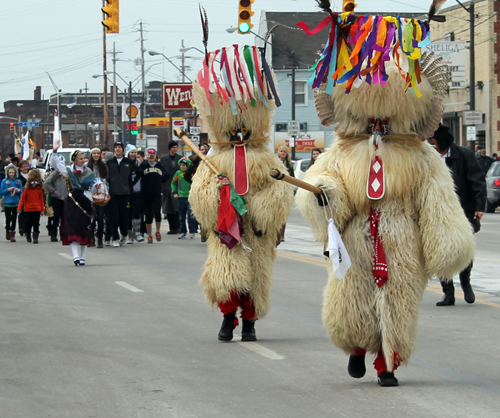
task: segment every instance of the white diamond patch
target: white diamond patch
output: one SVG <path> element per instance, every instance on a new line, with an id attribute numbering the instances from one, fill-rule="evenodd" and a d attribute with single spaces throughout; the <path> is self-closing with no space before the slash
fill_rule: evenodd
<path id="1" fill-rule="evenodd" d="M 378 173 L 381 168 L 381 166 L 379 162 L 377 160 L 373 166 L 373 170 L 376 172 L 374 173 Z"/>
<path id="2" fill-rule="evenodd" d="M 373 189 L 375 192 L 379 189 L 381 184 L 380 183 L 376 178 L 372 183 L 371 185 Z"/>

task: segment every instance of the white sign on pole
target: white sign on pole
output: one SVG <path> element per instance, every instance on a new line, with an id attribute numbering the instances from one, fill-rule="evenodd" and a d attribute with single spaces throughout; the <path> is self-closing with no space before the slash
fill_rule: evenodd
<path id="1" fill-rule="evenodd" d="M 181 130 L 184 130 L 184 119 L 172 119 L 172 138 L 176 141 L 179 139 L 175 136 L 174 131 L 177 128 Z"/>
<path id="2" fill-rule="evenodd" d="M 125 122 L 130 120 L 132 121 L 136 121 L 141 119 L 140 110 L 140 104 L 138 103 L 134 103 L 130 104 L 124 103 L 122 105 L 122 121 Z"/>
<path id="3" fill-rule="evenodd" d="M 295 136 L 290 136 L 289 141 L 289 146 L 291 147 L 295 147 Z"/>
<path id="4" fill-rule="evenodd" d="M 193 135 L 200 135 L 201 133 L 201 127 L 197 126 L 190 126 L 189 131 L 190 134 Z"/>
<path id="5" fill-rule="evenodd" d="M 191 135 L 190 138 L 191 142 L 195 143 L 199 143 L 200 139 L 200 136 L 198 135 Z"/>
<path id="6" fill-rule="evenodd" d="M 451 79 L 449 85 L 450 89 L 461 89 L 467 87 L 467 64 L 466 41 L 445 41 L 441 42 L 432 42 L 428 45 L 422 48 L 422 53 L 425 52 L 429 53 L 434 51 L 434 58 L 442 57 L 442 64 L 448 65 L 448 71 Z"/>
<path id="7" fill-rule="evenodd" d="M 300 121 L 296 120 L 289 120 L 287 124 L 287 130 L 288 136 L 298 136 L 300 133 Z"/>
<path id="8" fill-rule="evenodd" d="M 483 123 L 482 111 L 463 111 L 463 125 L 478 125 Z"/>
<path id="9" fill-rule="evenodd" d="M 466 131 L 467 141 L 475 141 L 476 139 L 476 126 L 467 126 L 466 129 L 467 129 Z"/>
<path id="10" fill-rule="evenodd" d="M 136 147 L 139 148 L 146 148 L 147 144 L 147 140 L 146 137 L 142 138 L 139 138 L 137 135 L 136 140 Z"/>

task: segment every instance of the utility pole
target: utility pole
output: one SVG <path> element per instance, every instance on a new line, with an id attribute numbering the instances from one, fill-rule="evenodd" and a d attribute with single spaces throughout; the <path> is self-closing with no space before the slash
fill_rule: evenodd
<path id="1" fill-rule="evenodd" d="M 128 114 L 129 122 L 129 143 L 131 143 L 132 135 L 131 131 L 132 125 L 132 120 L 131 122 L 132 114 L 132 82 L 129 82 L 129 103 L 130 105 Z"/>
<path id="2" fill-rule="evenodd" d="M 295 53 L 293 50 L 291 54 L 292 62 L 292 74 L 291 103 L 291 120 L 295 120 L 295 66 Z M 292 160 L 295 160 L 295 155 L 296 145 L 295 143 L 296 139 L 294 136 L 293 140 L 292 153 L 292 157 L 291 155 Z"/>
<path id="3" fill-rule="evenodd" d="M 104 143 L 107 147 L 108 145 L 108 97 L 107 78 L 106 74 L 107 68 L 107 62 L 106 39 L 106 32 L 107 30 L 105 26 L 103 26 L 103 70 L 104 92 Z M 103 9 L 106 5 L 106 2 L 107 1 L 103 0 Z"/>
<path id="4" fill-rule="evenodd" d="M 85 127 L 85 141 L 88 145 L 89 144 L 88 133 L 88 101 L 87 92 L 88 90 L 87 85 L 87 81 L 85 84 Z"/>
<path id="5" fill-rule="evenodd" d="M 141 125 L 140 132 L 143 133 L 144 118 L 145 108 L 145 72 L 144 67 L 145 69 L 144 54 L 144 48 L 143 41 L 144 43 L 143 32 L 143 24 L 141 20 L 140 22 L 140 31 L 141 53 L 141 64 L 142 86 L 142 92 L 141 115 Z"/>
<path id="6" fill-rule="evenodd" d="M 181 54 L 181 60 L 182 78 L 182 83 L 185 83 L 185 57 L 184 50 Z M 181 46 L 182 50 L 185 48 L 184 47 L 184 41 L 182 38 L 181 42 Z"/>
<path id="7" fill-rule="evenodd" d="M 113 42 L 113 130 L 114 130 L 113 134 L 116 135 L 118 131 L 117 128 L 117 98 L 116 77 L 116 60 L 117 62 L 116 55 L 115 42 Z M 115 138 L 113 138 L 114 142 L 116 142 Z"/>

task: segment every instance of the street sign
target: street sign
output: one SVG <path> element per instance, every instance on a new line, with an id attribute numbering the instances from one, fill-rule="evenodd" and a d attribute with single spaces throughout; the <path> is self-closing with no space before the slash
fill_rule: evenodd
<path id="1" fill-rule="evenodd" d="M 287 124 L 287 132 L 289 136 L 298 136 L 300 133 L 300 121 L 296 120 L 289 120 Z"/>
<path id="2" fill-rule="evenodd" d="M 463 111 L 463 125 L 478 125 L 483 123 L 482 111 Z"/>
<path id="3" fill-rule="evenodd" d="M 186 83 L 182 84 L 162 83 L 162 110 L 179 109 L 192 109 L 191 102 L 193 96 L 193 89 L 192 84 L 188 84 Z"/>
<path id="4" fill-rule="evenodd" d="M 136 147 L 139 148 L 146 148 L 147 144 L 147 140 L 145 134 L 138 134 L 136 138 Z M 139 138 L 140 135 L 144 135 L 144 138 Z"/>
<path id="5" fill-rule="evenodd" d="M 39 127 L 39 122 L 19 122 L 18 125 L 20 127 Z"/>
<path id="6" fill-rule="evenodd" d="M 138 133 L 136 139 L 139 140 L 146 140 L 147 138 L 147 134 L 145 133 Z"/>
<path id="7" fill-rule="evenodd" d="M 422 52 L 434 53 L 434 58 L 442 57 L 442 61 L 441 64 L 447 64 L 450 81 L 448 85 L 450 89 L 465 89 L 467 86 L 467 55 L 466 51 L 467 45 L 465 41 L 440 41 L 438 42 L 432 42 L 422 48 Z"/>
<path id="8" fill-rule="evenodd" d="M 123 105 L 122 103 L 122 120 L 123 122 L 128 121 L 136 121 L 141 119 L 140 110 L 140 105 L 139 103 L 135 103 L 129 104 L 124 103 Z"/>
<path id="9" fill-rule="evenodd" d="M 193 135 L 200 135 L 201 133 L 201 127 L 197 126 L 190 126 L 189 131 L 190 134 Z"/>
<path id="10" fill-rule="evenodd" d="M 200 140 L 200 136 L 198 135 L 192 135 L 191 134 L 190 139 L 193 143 L 199 142 Z"/>
<path id="11" fill-rule="evenodd" d="M 475 141 L 476 139 L 476 126 L 467 126 L 466 129 L 467 129 L 466 132 L 467 141 Z"/>
<path id="12" fill-rule="evenodd" d="M 173 117 L 171 121 L 172 123 L 172 137 L 174 140 L 178 140 L 178 139 L 175 135 L 174 130 L 177 128 L 181 130 L 184 130 L 184 122 L 185 124 L 184 118 L 178 117 Z"/>
<path id="13" fill-rule="evenodd" d="M 289 142 L 289 146 L 291 147 L 295 147 L 295 136 L 290 136 Z"/>

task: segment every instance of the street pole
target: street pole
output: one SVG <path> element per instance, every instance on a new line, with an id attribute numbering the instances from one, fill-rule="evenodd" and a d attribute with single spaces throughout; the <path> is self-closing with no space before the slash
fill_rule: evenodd
<path id="1" fill-rule="evenodd" d="M 140 132 L 143 133 L 144 116 L 145 110 L 145 75 L 144 68 L 145 64 L 144 60 L 143 31 L 142 21 L 140 21 L 140 25 L 141 45 L 141 63 L 142 85 L 142 93 L 141 114 L 141 125 Z"/>
<path id="2" fill-rule="evenodd" d="M 182 78 L 182 83 L 186 82 L 185 81 L 184 70 L 185 72 L 185 56 L 184 52 L 181 52 L 181 60 Z M 182 50 L 184 47 L 184 41 L 182 38 L 181 42 Z"/>
<path id="3" fill-rule="evenodd" d="M 116 55 L 115 42 L 113 42 L 113 115 L 114 133 L 118 133 L 117 124 L 117 98 L 116 77 Z"/>
<path id="4" fill-rule="evenodd" d="M 131 143 L 132 136 L 131 131 L 131 122 L 132 104 L 132 82 L 129 82 L 129 103 L 130 105 L 128 114 L 129 120 L 129 143 Z"/>
<path id="5" fill-rule="evenodd" d="M 291 96 L 292 94 L 291 101 L 291 120 L 295 120 L 295 68 L 294 57 L 295 53 L 293 51 L 291 55 L 292 59 L 292 83 Z M 292 160 L 295 160 L 295 153 L 296 146 L 295 142 L 297 138 L 293 137 L 292 156 Z"/>
<path id="6" fill-rule="evenodd" d="M 474 28 L 475 22 L 475 8 L 474 3 L 472 0 L 469 7 L 470 23 L 470 110 L 475 110 L 475 32 Z"/>
<path id="7" fill-rule="evenodd" d="M 87 85 L 87 81 L 85 84 L 85 140 L 87 144 L 89 143 L 88 134 L 88 106 L 87 108 L 88 103 L 87 90 L 88 90 Z"/>
<path id="8" fill-rule="evenodd" d="M 108 100 L 107 79 L 106 75 L 107 67 L 107 62 L 106 39 L 106 27 L 103 26 L 103 70 L 104 92 L 104 145 L 108 146 Z M 103 7 L 106 6 L 105 2 L 107 1 L 103 0 Z"/>

